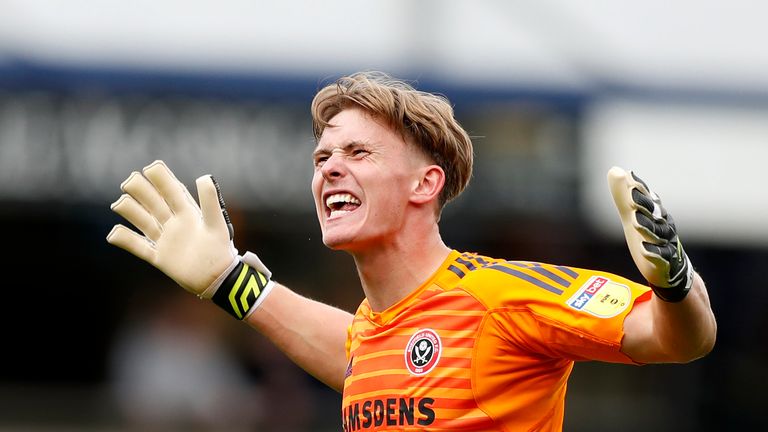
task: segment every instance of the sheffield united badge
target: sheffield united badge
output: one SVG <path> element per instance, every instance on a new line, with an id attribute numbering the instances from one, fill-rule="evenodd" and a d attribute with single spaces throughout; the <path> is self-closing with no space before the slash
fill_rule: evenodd
<path id="1" fill-rule="evenodd" d="M 405 363 L 407 368 L 411 374 L 418 376 L 426 374 L 436 367 L 441 355 L 442 345 L 439 335 L 433 329 L 422 329 L 413 334 L 406 347 L 405 353 Z"/>

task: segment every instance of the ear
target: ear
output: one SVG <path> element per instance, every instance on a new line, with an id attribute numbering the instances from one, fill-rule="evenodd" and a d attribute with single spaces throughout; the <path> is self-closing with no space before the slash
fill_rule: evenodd
<path id="1" fill-rule="evenodd" d="M 422 168 L 410 198 L 410 201 L 416 204 L 425 204 L 433 201 L 437 201 L 445 183 L 445 174 L 442 168 L 437 165 L 429 165 Z"/>

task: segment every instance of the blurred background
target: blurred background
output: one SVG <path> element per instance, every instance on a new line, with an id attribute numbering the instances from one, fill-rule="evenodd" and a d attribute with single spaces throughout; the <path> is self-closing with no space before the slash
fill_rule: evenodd
<path id="1" fill-rule="evenodd" d="M 190 188 L 199 174 L 216 174 L 235 222 L 237 247 L 256 251 L 278 279 L 300 293 L 353 311 L 363 298 L 351 257 L 323 248 L 310 194 L 312 140 L 309 104 L 316 90 L 342 75 L 361 70 L 382 70 L 412 82 L 419 89 L 446 94 L 476 144 L 476 168 L 470 189 L 446 210 L 441 226 L 449 246 L 495 256 L 609 270 L 642 282 L 625 245 L 604 176 L 612 164 L 636 170 L 659 193 L 676 220 L 693 262 L 707 281 L 719 325 L 718 344 L 708 357 L 687 365 L 628 366 L 588 363 L 575 365 L 566 402 L 566 431 L 688 431 L 767 430 L 765 388 L 768 383 L 768 291 L 762 271 L 768 264 L 768 197 L 762 187 L 768 155 L 768 103 L 767 4 L 759 1 L 503 1 L 316 1 L 168 0 L 103 1 L 0 0 L 0 224 L 3 230 L 3 343 L 0 372 L 0 430 L 51 431 L 340 431 L 340 397 L 298 369 L 260 335 L 185 292 L 149 265 L 106 243 L 105 236 L 121 219 L 108 209 L 129 173 L 162 158 Z"/>

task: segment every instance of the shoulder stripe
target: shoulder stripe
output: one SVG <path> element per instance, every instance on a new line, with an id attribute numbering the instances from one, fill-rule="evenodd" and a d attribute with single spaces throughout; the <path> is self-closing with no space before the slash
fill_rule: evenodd
<path id="1" fill-rule="evenodd" d="M 535 278 L 532 276 L 522 272 L 500 264 L 496 264 L 488 267 L 488 268 L 500 271 L 513 276 L 517 277 L 538 287 L 542 288 L 555 294 L 560 295 L 563 293 L 563 290 L 556 287 L 548 284 L 545 282 Z"/>
<path id="2" fill-rule="evenodd" d="M 571 282 L 566 280 L 560 276 L 546 269 L 539 264 L 527 265 L 526 264 L 514 261 L 508 261 L 509 264 L 528 269 L 540 274 L 546 277 L 562 286 L 568 288 L 571 284 Z"/>
<path id="3" fill-rule="evenodd" d="M 575 279 L 579 277 L 579 274 L 570 268 L 569 267 L 561 266 L 556 266 L 555 268 Z"/>
<path id="4" fill-rule="evenodd" d="M 468 268 L 470 272 L 476 269 L 475 265 L 471 262 L 460 257 L 457 257 L 455 261 L 463 265 Z"/>
<path id="5" fill-rule="evenodd" d="M 448 268 L 448 270 L 449 270 L 456 274 L 459 278 L 463 278 L 465 275 L 465 273 L 457 267 L 451 264 Z"/>
<path id="6" fill-rule="evenodd" d="M 475 260 L 482 266 L 486 266 L 490 264 L 481 257 L 476 257 Z"/>

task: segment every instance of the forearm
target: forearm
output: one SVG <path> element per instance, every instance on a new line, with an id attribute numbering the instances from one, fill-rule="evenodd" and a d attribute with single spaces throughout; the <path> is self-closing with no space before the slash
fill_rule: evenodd
<path id="1" fill-rule="evenodd" d="M 350 313 L 299 295 L 277 283 L 263 302 L 247 319 L 247 323 L 269 339 L 294 362 L 310 374 L 337 391 L 341 391 L 347 363 L 345 348 L 348 327 L 352 322 L 353 317 Z"/>
<path id="2" fill-rule="evenodd" d="M 641 363 L 684 363 L 692 361 L 709 353 L 714 346 L 717 328 L 715 319 L 711 309 L 705 284 L 699 275 L 695 273 L 693 283 L 687 296 L 682 301 L 674 303 L 666 302 L 654 295 L 652 300 L 636 304 L 624 322 L 624 337 L 622 341 L 622 351 L 635 361 Z"/>
<path id="3" fill-rule="evenodd" d="M 710 306 L 710 302 L 704 282 L 696 272 L 691 290 L 683 301 L 676 303 L 665 302 L 656 297 L 652 301 L 654 333 L 658 338 L 661 350 L 669 356 L 669 361 L 678 362 L 688 362 L 704 356 L 712 350 L 715 342 L 717 327 L 715 319 Z"/>

